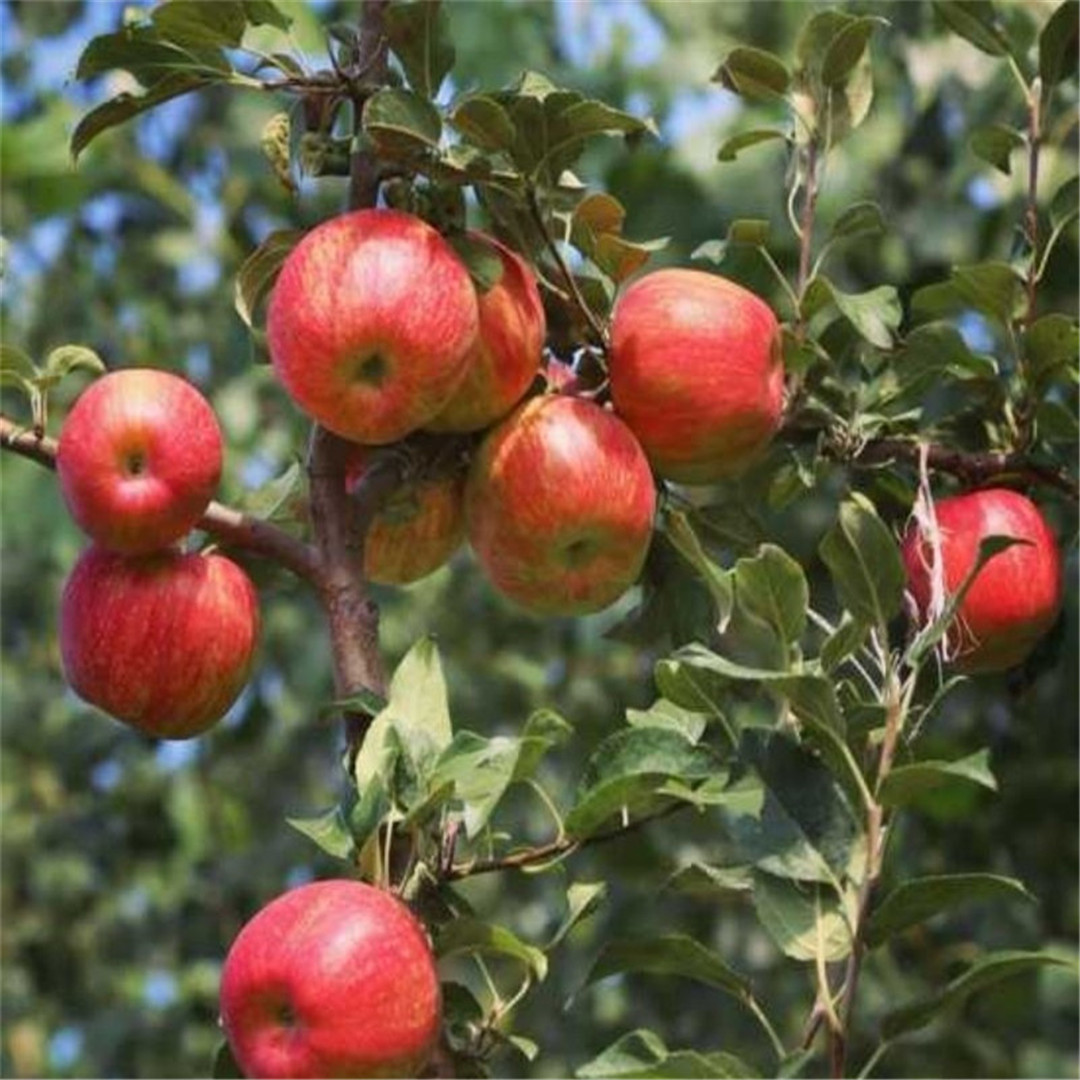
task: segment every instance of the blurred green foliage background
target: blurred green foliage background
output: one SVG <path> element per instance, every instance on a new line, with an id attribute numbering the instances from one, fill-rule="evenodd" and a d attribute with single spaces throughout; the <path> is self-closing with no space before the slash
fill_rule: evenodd
<path id="1" fill-rule="evenodd" d="M 262 595 L 264 628 L 257 676 L 227 720 L 198 742 L 157 745 L 83 705 L 64 687 L 56 642 L 57 598 L 83 540 L 67 517 L 51 476 L 7 455 L 2 466 L 2 1073 L 12 1076 L 206 1076 L 217 1043 L 217 985 L 222 956 L 242 922 L 282 889 L 337 869 L 283 819 L 332 806 L 342 789 L 342 731 L 318 712 L 331 693 L 328 647 L 317 607 L 285 573 L 249 561 Z M 232 308 L 232 282 L 240 262 L 272 228 L 311 224 L 341 207 L 342 182 L 305 180 L 295 201 L 278 186 L 258 146 L 262 127 L 279 106 L 264 94 L 216 89 L 179 101 L 99 140 L 72 169 L 67 138 L 82 110 L 120 87 L 70 82 L 81 45 L 120 24 L 123 4 L 10 0 L 0 10 L 3 39 L 2 230 L 7 242 L 2 304 L 5 339 L 38 356 L 67 341 L 95 347 L 111 366 L 154 365 L 185 373 L 211 397 L 227 436 L 226 502 L 282 473 L 304 448 L 305 424 L 252 353 L 247 332 Z M 780 265 L 792 267 L 796 248 L 783 219 L 784 159 L 774 143 L 717 165 L 716 146 L 755 118 L 709 79 L 726 50 L 741 41 L 787 54 L 811 5 L 794 2 L 455 2 L 448 6 L 458 55 L 455 89 L 508 84 L 525 67 L 657 120 L 663 137 L 629 152 L 614 144 L 591 150 L 582 173 L 626 204 L 630 238 L 672 237 L 658 261 L 688 265 L 690 251 L 741 217 L 769 217 Z M 989 870 L 1022 878 L 1040 903 L 975 907 L 907 934 L 892 957 L 876 952 L 867 963 L 858 1016 L 865 1032 L 886 1007 L 941 983 L 978 948 L 1043 946 L 1074 954 L 1077 942 L 1077 614 L 1075 512 L 1051 497 L 1046 505 L 1067 546 L 1069 596 L 1063 621 L 1024 670 L 961 688 L 926 735 L 934 756 L 955 757 L 988 745 L 1001 791 L 905 820 L 892 850 L 892 879 L 947 870 Z M 461 886 L 478 908 L 531 940 L 544 940 L 561 920 L 567 881 L 610 880 L 610 901 L 554 954 L 549 979 L 518 1009 L 516 1027 L 543 1047 L 535 1065 L 509 1055 L 497 1064 L 502 1074 L 566 1075 L 628 1029 L 652 1026 L 670 1045 L 731 1050 L 765 1068 L 769 1058 L 753 1021 L 729 1000 L 683 981 L 620 977 L 571 999 L 600 943 L 612 932 L 681 930 L 709 943 L 754 980 L 769 1011 L 793 1040 L 812 996 L 810 975 L 779 955 L 738 897 L 697 899 L 662 889 L 669 872 L 692 857 L 720 860 L 724 841 L 707 815 L 685 812 L 617 843 L 587 850 L 550 874 L 487 876 Z M 993 119 L 1021 120 L 1005 66 L 948 34 L 927 3 L 858 3 L 847 7 L 890 19 L 874 42 L 876 98 L 870 119 L 832 158 L 819 208 L 822 222 L 859 197 L 880 202 L 891 230 L 887 237 L 850 246 L 833 266 L 833 278 L 855 290 L 892 281 L 905 295 L 961 262 L 1008 256 L 1021 205 L 1022 177 L 994 174 L 966 148 L 966 132 Z M 499 601 L 466 551 L 422 585 L 382 594 L 383 640 L 391 663 L 423 632 L 438 635 L 457 724 L 487 734 L 515 730 L 535 706 L 556 707 L 577 729 L 573 743 L 550 759 L 544 783 L 566 801 L 589 748 L 620 722 L 624 708 L 650 703 L 652 652 L 603 638 L 632 602 L 585 620 L 534 620 Z M 1073 977 L 1053 969 L 1011 982 L 890 1051 L 879 1075 L 1076 1076 L 1077 1004 Z M 803 559 L 817 597 L 825 582 L 815 550 L 844 486 L 840 477 L 765 515 L 772 537 Z M 1041 297 L 1044 309 L 1076 313 L 1076 238 L 1058 247 Z M 355 17 L 355 4 L 285 2 L 307 53 L 322 51 L 320 24 Z M 527 790 L 499 811 L 510 832 L 542 841 L 552 824 Z M 768 296 L 776 288 L 752 254 L 736 254 L 723 269 Z M 1008 18 L 1040 25 L 1052 3 L 1006 4 Z M 1048 153 L 1043 176 L 1049 194 L 1070 164 Z M 963 329 L 974 346 L 993 348 L 988 329 L 973 317 Z M 53 411 L 54 434 L 78 386 L 66 385 Z M 26 417 L 24 403 L 5 394 L 5 412 Z M 906 508 L 883 504 L 895 525 Z"/>

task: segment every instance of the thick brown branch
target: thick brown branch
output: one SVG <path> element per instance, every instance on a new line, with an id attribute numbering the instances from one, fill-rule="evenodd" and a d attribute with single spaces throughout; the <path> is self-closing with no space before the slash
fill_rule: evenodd
<path id="1" fill-rule="evenodd" d="M 216 502 L 212 502 L 196 526 L 224 543 L 275 562 L 317 587 L 322 579 L 317 554 L 311 546 L 270 524 L 255 518 L 235 508 Z M 21 428 L 8 418 L 0 416 L 0 447 L 51 469 L 55 469 L 57 445 L 55 440 L 46 436 L 39 437 L 29 430 Z"/>

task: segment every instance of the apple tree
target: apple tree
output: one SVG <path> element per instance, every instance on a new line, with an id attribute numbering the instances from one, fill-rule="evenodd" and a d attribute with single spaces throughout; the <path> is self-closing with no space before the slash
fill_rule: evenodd
<path id="1" fill-rule="evenodd" d="M 190 1010 L 171 1031 L 102 1020 L 98 1063 L 150 1075 L 183 1066 L 227 1076 L 570 1074 L 579 1077 L 1032 1074 L 1066 1065 L 1075 1030 L 1076 894 L 1040 895 L 1076 863 L 1075 800 L 1052 801 L 1075 788 L 1075 733 L 1042 737 L 1076 700 L 1077 316 L 1077 4 L 743 5 L 626 5 L 623 29 L 674 43 L 635 79 L 629 44 L 589 73 L 544 47 L 547 7 L 373 0 L 339 11 L 265 0 L 162 0 L 82 36 L 75 75 L 85 97 L 56 170 L 49 112 L 20 118 L 6 137 L 17 183 L 6 232 L 57 211 L 113 234 L 111 259 L 64 292 L 65 263 L 35 296 L 19 239 L 2 357 L 6 564 L 32 591 L 5 584 L 5 788 L 43 853 L 70 823 L 88 846 L 147 851 L 132 870 L 117 853 L 37 861 L 37 848 L 5 838 L 16 1010 L 2 1053 L 16 1075 L 68 1068 L 23 984 L 63 986 L 63 971 L 119 963 L 135 982 L 178 955 Z M 723 137 L 678 141 L 670 97 L 683 49 L 698 100 L 726 103 Z M 189 274 L 212 236 L 232 278 L 200 320 Z M 144 134 L 188 106 L 196 112 L 164 167 Z M 676 147 L 707 161 L 710 189 L 674 160 Z M 565 40 L 599 14 L 563 5 Z M 80 932 L 79 912 L 101 902 L 103 933 Z M 181 289 L 150 272 L 172 250 Z M 1039 1055 L 1013 1043 L 1045 1018 Z M 83 208 L 96 183 L 127 201 Z M 55 730 L 58 747 L 42 753 L 36 723 Z M 67 1013 L 91 1008 L 74 978 Z M 1012 810 L 982 822 L 995 790 Z M 39 528 L 62 517 L 57 548 Z"/>

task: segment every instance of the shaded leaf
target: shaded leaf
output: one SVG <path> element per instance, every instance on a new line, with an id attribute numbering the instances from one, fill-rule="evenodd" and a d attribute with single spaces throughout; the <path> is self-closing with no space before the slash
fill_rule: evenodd
<path id="1" fill-rule="evenodd" d="M 785 645 L 797 643 L 805 630 L 809 600 L 809 587 L 800 565 L 781 548 L 773 544 L 763 544 L 754 557 L 738 559 L 733 570 L 737 598 L 745 611 L 772 627 Z"/>
<path id="2" fill-rule="evenodd" d="M 842 960 L 850 954 L 858 900 L 854 889 L 845 889 L 842 902 L 831 886 L 779 878 L 760 871 L 754 874 L 753 897 L 754 907 L 762 926 L 785 955 L 802 962 L 815 961 L 819 957 L 828 962 Z"/>
<path id="3" fill-rule="evenodd" d="M 1080 31 L 1080 8 L 1074 0 L 1064 0 L 1055 10 L 1040 32 L 1038 41 L 1039 61 L 1039 74 L 1042 80 L 1044 101 L 1056 84 L 1076 71 L 1078 46 L 1078 35 Z"/>
<path id="4" fill-rule="evenodd" d="M 1080 213 L 1080 177 L 1075 176 L 1063 184 L 1052 197 L 1049 211 L 1052 225 L 1058 229 L 1073 219 Z"/>
<path id="5" fill-rule="evenodd" d="M 183 45 L 238 47 L 248 22 L 244 5 L 237 1 L 223 0 L 207 3 L 202 0 L 165 0 L 152 9 L 150 15 L 152 23 L 163 39 Z"/>
<path id="6" fill-rule="evenodd" d="M 93 37 L 80 56 L 76 70 L 76 79 L 86 80 L 116 69 L 126 69 L 146 88 L 155 89 L 162 83 L 180 76 L 199 81 L 218 81 L 228 79 L 232 73 L 231 65 L 220 48 L 195 46 L 187 47 L 164 40 L 152 26 L 129 26 L 119 32 Z"/>
<path id="7" fill-rule="evenodd" d="M 407 752 L 422 774 L 434 763 L 434 759 L 450 744 L 453 737 L 445 681 L 437 648 L 432 637 L 423 637 L 414 644 L 399 664 L 391 679 L 386 710 Z"/>
<path id="8" fill-rule="evenodd" d="M 711 80 L 719 82 L 727 89 L 751 100 L 773 100 L 784 95 L 790 84 L 791 76 L 786 66 L 780 58 L 764 50 L 748 46 L 738 46 L 728 54 Z"/>
<path id="9" fill-rule="evenodd" d="M 1075 969 L 1075 964 L 1049 953 L 1014 951 L 1000 951 L 983 956 L 969 967 L 965 972 L 936 993 L 887 1014 L 882 1022 L 882 1031 L 887 1040 L 928 1025 L 947 1009 L 956 1007 L 970 996 L 1003 980 L 1045 966 L 1061 966 Z"/>
<path id="10" fill-rule="evenodd" d="M 863 338 L 879 348 L 888 349 L 892 347 L 895 334 L 902 320 L 902 310 L 896 289 L 890 285 L 882 285 L 863 293 L 853 294 L 843 292 L 825 278 L 819 276 L 814 282 L 823 288 L 837 308 Z"/>
<path id="11" fill-rule="evenodd" d="M 749 892 L 754 886 L 754 874 L 752 868 L 744 865 L 730 866 L 718 866 L 700 863 L 693 863 L 680 869 L 671 875 L 665 884 L 664 888 L 705 899 L 713 898 L 733 892 Z"/>
<path id="12" fill-rule="evenodd" d="M 664 533 L 674 548 L 697 572 L 706 585 L 715 605 L 717 623 L 722 632 L 730 617 L 733 599 L 732 574 L 715 563 L 705 551 L 687 515 L 683 511 L 664 510 L 662 518 Z"/>
<path id="13" fill-rule="evenodd" d="M 840 30 L 829 44 L 822 59 L 820 80 L 827 87 L 836 87 L 843 83 L 851 74 L 866 50 L 873 32 L 881 25 L 887 25 L 886 20 L 870 16 L 862 16 L 854 19 Z"/>
<path id="14" fill-rule="evenodd" d="M 1062 313 L 1051 313 L 1038 319 L 1025 331 L 1022 341 L 1022 353 L 1027 365 L 1027 375 L 1037 394 L 1041 393 L 1057 375 L 1071 364 L 1075 364 L 1080 351 L 1080 329 L 1074 319 Z"/>
<path id="15" fill-rule="evenodd" d="M 409 2 L 396 1 L 387 8 L 384 18 L 385 32 L 393 52 L 401 63 L 410 86 L 427 99 L 434 98 L 454 64 L 455 52 L 450 35 L 447 16 L 438 0 L 413 0 Z"/>
<path id="16" fill-rule="evenodd" d="M 486 241 L 468 233 L 455 233 L 448 239 L 451 245 L 468 270 L 476 288 L 481 293 L 487 292 L 501 280 L 504 269 L 502 259 L 496 248 Z"/>
<path id="17" fill-rule="evenodd" d="M 285 259 L 304 235 L 301 230 L 279 230 L 269 234 L 244 262 L 238 272 L 235 285 L 234 304 L 236 311 L 249 329 L 253 328 L 256 309 L 270 291 Z"/>
<path id="18" fill-rule="evenodd" d="M 843 211 L 834 222 L 830 231 L 829 240 L 845 239 L 860 235 L 885 233 L 886 225 L 880 207 L 874 202 L 864 201 L 852 204 Z"/>
<path id="19" fill-rule="evenodd" d="M 989 752 L 985 749 L 955 761 L 926 760 L 893 768 L 882 785 L 879 794 L 882 804 L 894 807 L 932 805 L 934 795 L 941 790 L 957 785 L 975 785 L 997 791 L 997 782 L 989 767 Z"/>
<path id="20" fill-rule="evenodd" d="M 440 928 L 435 937 L 436 954 L 440 957 L 477 954 L 498 956 L 519 961 L 541 982 L 547 971 L 547 959 L 542 951 L 524 942 L 505 927 L 499 926 L 470 917 L 456 919 Z"/>
<path id="21" fill-rule="evenodd" d="M 733 970 L 716 954 L 688 936 L 680 934 L 667 934 L 650 939 L 626 939 L 611 941 L 602 950 L 585 979 L 586 986 L 615 974 L 634 972 L 685 977 L 720 989 L 742 1001 L 746 1001 L 750 995 L 750 984 L 745 978 Z"/>
<path id="22" fill-rule="evenodd" d="M 220 1045 L 214 1055 L 210 1074 L 213 1080 L 244 1080 L 244 1074 L 235 1060 L 227 1040 Z"/>
<path id="23" fill-rule="evenodd" d="M 338 859 L 350 859 L 355 851 L 354 840 L 340 807 L 336 806 L 322 814 L 307 818 L 287 817 L 286 821 L 292 827 L 315 842 L 320 849 Z"/>
<path id="24" fill-rule="evenodd" d="M 548 952 L 560 944 L 574 927 L 594 913 L 605 900 L 608 888 L 607 883 L 602 881 L 591 883 L 580 882 L 570 885 L 567 891 L 567 913 L 547 946 Z"/>
<path id="25" fill-rule="evenodd" d="M 1004 56 L 1009 51 L 1007 40 L 999 23 L 991 0 L 934 0 L 933 7 L 953 31 L 982 51 L 994 56 Z"/>
<path id="26" fill-rule="evenodd" d="M 830 674 L 845 660 L 856 652 L 866 640 L 870 628 L 863 622 L 854 619 L 846 612 L 840 624 L 823 643 L 819 655 L 819 660 L 825 673 Z"/>
<path id="27" fill-rule="evenodd" d="M 717 161 L 734 161 L 742 151 L 769 141 L 779 140 L 788 141 L 788 136 L 782 131 L 771 129 L 756 129 L 740 133 L 727 139 L 720 147 L 717 153 Z"/>
<path id="28" fill-rule="evenodd" d="M 430 102 L 415 91 L 385 87 L 373 95 L 366 102 L 363 112 L 363 127 L 382 152 L 394 156 L 408 156 L 421 152 L 438 150 L 441 133 L 441 120 L 438 112 Z M 416 0 L 417 3 L 429 4 L 430 0 Z"/>
<path id="29" fill-rule="evenodd" d="M 1033 903 L 1035 899 L 1018 880 L 985 873 L 971 873 L 923 877 L 902 882 L 874 908 L 866 930 L 866 941 L 872 947 L 882 944 L 895 934 L 920 923 L 940 913 L 967 904 L 986 900 L 1022 898 Z"/>
<path id="30" fill-rule="evenodd" d="M 304 482 L 304 471 L 299 462 L 294 460 L 284 472 L 256 489 L 245 491 L 239 502 L 239 507 L 246 513 L 261 520 L 276 520 L 280 512 L 282 517 L 287 517 L 289 509 L 295 496 L 302 490 Z M 383 701 L 377 694 L 364 701 Z M 335 703 L 335 707 L 341 707 L 339 703 Z M 369 711 L 365 704 L 365 711 Z"/>
<path id="31" fill-rule="evenodd" d="M 696 743 L 707 728 L 708 719 L 706 715 L 687 709 L 665 699 L 660 698 L 648 710 L 626 709 L 626 720 L 631 727 L 654 727 L 671 729 L 677 732 L 692 743 Z"/>
<path id="32" fill-rule="evenodd" d="M 970 147 L 976 155 L 1006 175 L 1011 175 L 1011 155 L 1013 151 L 1024 146 L 1025 142 L 1023 135 L 1013 127 L 1002 124 L 992 124 L 975 130 L 970 137 Z"/>
<path id="33" fill-rule="evenodd" d="M 513 122 L 504 108 L 490 96 L 479 94 L 467 97 L 456 106 L 450 116 L 450 122 L 458 131 L 478 147 L 493 151 L 509 149 L 513 145 L 516 134 Z"/>
<path id="34" fill-rule="evenodd" d="M 757 1078 L 760 1074 L 745 1062 L 725 1052 L 669 1051 L 660 1038 L 651 1031 L 640 1029 L 623 1036 L 592 1061 L 578 1069 L 575 1075 L 583 1080 L 606 1078 L 613 1080 L 643 1080 L 647 1077 L 709 1078 Z"/>
<path id="35" fill-rule="evenodd" d="M 819 552 L 829 571 L 842 604 L 857 619 L 872 626 L 883 627 L 901 608 L 906 579 L 906 575 L 896 542 L 869 502 L 858 495 L 841 505 L 837 522 L 820 543 Z"/>

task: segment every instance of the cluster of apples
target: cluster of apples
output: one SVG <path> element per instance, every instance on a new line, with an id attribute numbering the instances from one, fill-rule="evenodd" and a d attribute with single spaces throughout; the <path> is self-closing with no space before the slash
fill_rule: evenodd
<path id="1" fill-rule="evenodd" d="M 60 609 L 60 648 L 67 681 L 83 698 L 134 727 L 159 738 L 185 738 L 200 734 L 224 715 L 248 679 L 258 634 L 259 618 L 256 590 L 242 569 L 222 554 L 185 553 L 178 544 L 201 518 L 216 491 L 222 466 L 222 437 L 213 411 L 199 391 L 178 376 L 150 368 L 112 372 L 93 383 L 79 398 L 63 426 L 56 453 L 61 493 L 73 518 L 93 541 L 77 561 L 64 589 Z"/>
<path id="2" fill-rule="evenodd" d="M 525 609 L 541 615 L 578 615 L 606 608 L 638 578 L 649 546 L 656 502 L 656 476 L 684 483 L 708 483 L 742 468 L 768 443 L 781 421 L 783 378 L 779 328 L 771 309 L 752 293 L 716 275 L 672 268 L 647 275 L 625 290 L 614 311 L 609 372 L 613 408 L 604 408 L 556 376 L 565 391 L 525 397 L 540 370 L 546 327 L 534 273 L 520 257 L 491 238 L 472 233 L 473 243 L 487 243 L 502 265 L 497 284 L 479 295 L 453 247 L 431 225 L 398 210 L 375 209 L 351 212 L 315 227 L 286 258 L 270 298 L 267 328 L 271 361 L 294 403 L 328 429 L 358 445 L 349 483 L 359 483 L 374 449 L 418 431 L 485 434 L 467 472 L 443 472 L 408 483 L 376 519 L 366 541 L 365 570 L 374 581 L 403 583 L 420 578 L 447 560 L 466 534 L 484 570 L 499 590 Z"/>

